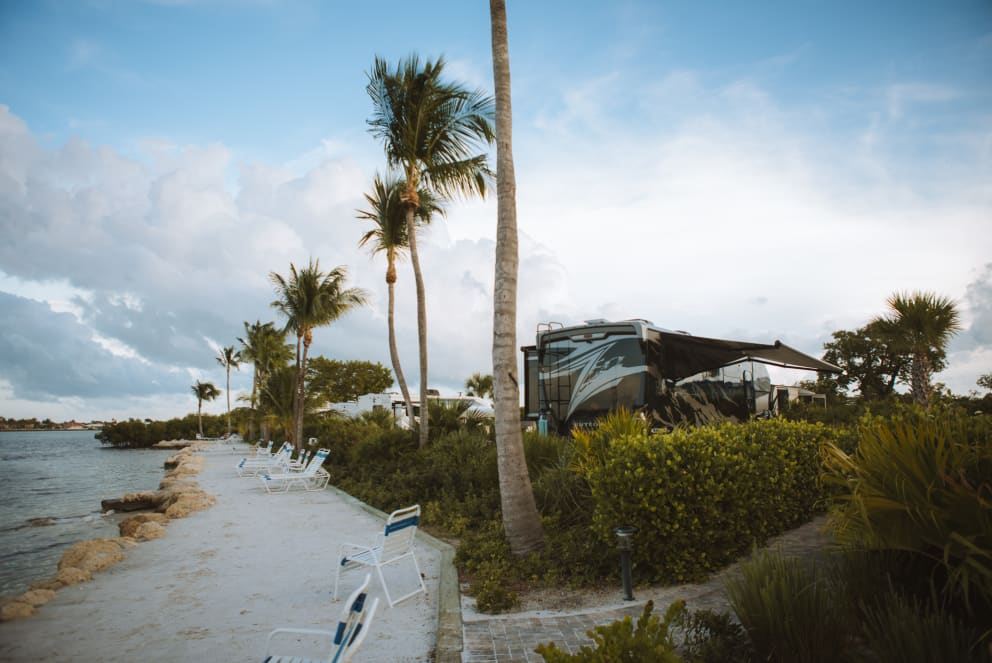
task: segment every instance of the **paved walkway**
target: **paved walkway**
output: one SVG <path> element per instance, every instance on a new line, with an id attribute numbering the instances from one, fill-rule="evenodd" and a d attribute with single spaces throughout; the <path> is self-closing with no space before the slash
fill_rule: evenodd
<path id="1" fill-rule="evenodd" d="M 587 632 L 597 625 L 607 624 L 629 615 L 635 619 L 642 614 L 645 603 L 650 599 L 654 601 L 656 614 L 661 614 L 675 599 L 685 600 L 690 609 L 730 610 L 723 591 L 723 583 L 730 574 L 738 573 L 738 564 L 733 564 L 704 583 L 657 588 L 635 588 L 635 601 L 627 603 L 621 601 L 622 592 L 618 587 L 616 604 L 567 613 L 545 611 L 493 616 L 473 614 L 469 611 L 463 612 L 463 647 L 461 659 L 463 663 L 508 663 L 539 662 L 543 660 L 534 650 L 538 644 L 552 642 L 574 654 L 581 646 L 593 643 Z M 828 544 L 828 536 L 821 530 L 825 520 L 821 517 L 804 526 L 772 539 L 767 546 L 791 555 L 812 555 L 822 551 Z"/>

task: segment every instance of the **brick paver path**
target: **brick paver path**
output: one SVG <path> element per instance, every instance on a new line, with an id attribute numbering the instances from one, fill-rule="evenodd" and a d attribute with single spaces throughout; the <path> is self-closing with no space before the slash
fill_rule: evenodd
<path id="1" fill-rule="evenodd" d="M 674 600 L 681 599 L 693 610 L 708 609 L 727 612 L 729 608 L 723 589 L 723 584 L 728 575 L 738 573 L 738 565 L 734 564 L 718 573 L 706 582 L 701 584 L 639 589 L 635 591 L 636 601 L 589 609 L 582 612 L 562 613 L 541 612 L 491 616 L 487 615 L 463 616 L 463 663 L 539 663 L 544 660 L 533 651 L 538 644 L 552 642 L 572 653 L 593 641 L 586 633 L 596 626 L 610 623 L 629 615 L 634 619 L 640 616 L 648 599 L 655 602 L 655 614 L 661 614 Z M 767 547 L 789 555 L 806 556 L 822 553 L 830 544 L 829 537 L 823 530 L 824 518 L 820 517 L 803 526 L 772 539 Z"/>

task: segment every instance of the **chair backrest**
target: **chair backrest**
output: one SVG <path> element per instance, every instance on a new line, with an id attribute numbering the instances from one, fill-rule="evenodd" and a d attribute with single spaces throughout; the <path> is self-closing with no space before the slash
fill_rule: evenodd
<path id="1" fill-rule="evenodd" d="M 333 641 L 334 645 L 330 659 L 331 663 L 348 663 L 364 640 L 376 611 L 379 599 L 377 597 L 368 604 L 366 591 L 371 579 L 371 574 L 366 574 L 364 581 L 351 594 L 343 607 Z"/>
<path id="2" fill-rule="evenodd" d="M 312 456 L 303 473 L 306 475 L 314 475 L 321 466 L 329 454 L 329 449 L 320 449 Z"/>
<path id="3" fill-rule="evenodd" d="M 286 461 L 288 461 L 292 454 L 293 450 L 293 445 L 286 440 L 272 459 L 273 464 L 278 465 Z"/>
<path id="4" fill-rule="evenodd" d="M 409 553 L 412 549 L 417 529 L 419 524 L 420 508 L 419 504 L 393 511 L 388 518 L 385 526 L 382 544 L 382 552 L 380 562 L 385 562 L 389 560 Z"/>

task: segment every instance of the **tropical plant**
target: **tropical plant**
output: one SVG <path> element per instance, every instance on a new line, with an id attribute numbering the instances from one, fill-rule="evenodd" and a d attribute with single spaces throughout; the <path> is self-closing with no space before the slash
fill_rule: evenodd
<path id="1" fill-rule="evenodd" d="M 824 446 L 824 481 L 841 491 L 835 498 L 839 506 L 829 522 L 840 541 L 873 550 L 900 551 L 927 559 L 933 578 L 943 578 L 943 595 L 970 606 L 976 597 L 987 607 L 992 607 L 992 430 L 983 418 L 963 418 L 928 415 L 920 411 L 885 421 L 866 420 L 861 429 L 861 439 L 856 451 L 850 456 L 831 444 Z"/>
<path id="2" fill-rule="evenodd" d="M 493 63 L 496 101 L 497 171 L 497 239 L 495 255 L 494 308 L 492 359 L 496 441 L 498 449 L 501 503 L 504 527 L 513 554 L 523 555 L 544 546 L 544 534 L 527 468 L 520 422 L 520 399 L 517 369 L 516 316 L 518 268 L 518 244 L 515 193 L 516 189 L 512 149 L 512 120 L 509 59 L 505 0 L 490 0 L 490 10 Z"/>
<path id="3" fill-rule="evenodd" d="M 265 418 L 275 428 L 281 431 L 286 438 L 292 438 L 294 431 L 296 400 L 296 372 L 294 367 L 286 365 L 274 369 L 267 377 L 260 390 L 259 398 Z"/>
<path id="4" fill-rule="evenodd" d="M 929 407 L 931 403 L 932 388 L 930 382 L 933 373 L 943 368 L 946 355 L 946 347 L 951 337 L 961 329 L 959 314 L 954 303 L 951 299 L 928 292 L 917 291 L 912 293 L 895 293 L 886 301 L 890 311 L 889 315 L 876 320 L 890 336 L 899 339 L 908 346 L 912 355 L 911 378 L 911 390 L 914 402 L 923 407 Z"/>
<path id="5" fill-rule="evenodd" d="M 825 353 L 823 359 L 843 369 L 843 373 L 825 379 L 836 384 L 842 390 L 855 389 L 862 398 L 868 400 L 882 399 L 893 395 L 897 382 L 909 382 L 912 353 L 900 335 L 894 333 L 892 326 L 883 321 L 875 320 L 854 331 L 839 330 L 832 333 L 832 340 L 824 344 Z M 824 390 L 818 383 L 814 390 L 820 392 Z"/>
<path id="6" fill-rule="evenodd" d="M 981 375 L 977 380 L 976 385 L 987 391 L 992 391 L 992 372 Z"/>
<path id="7" fill-rule="evenodd" d="M 383 392 L 393 384 L 393 376 L 387 368 L 377 362 L 354 360 L 344 361 L 329 359 L 319 355 L 308 359 L 306 378 L 308 390 L 313 392 L 314 396 L 325 403 L 338 403 L 355 400 L 363 394 L 375 394 Z"/>
<path id="8" fill-rule="evenodd" d="M 216 398 L 220 393 L 218 389 L 210 382 L 205 383 L 198 380 L 191 388 L 198 401 L 198 427 L 200 436 L 203 437 L 202 414 L 202 405 L 203 401 L 210 401 Z"/>
<path id="9" fill-rule="evenodd" d="M 227 346 L 220 349 L 218 358 L 216 358 L 219 364 L 225 367 L 226 371 L 227 416 L 227 434 L 231 435 L 230 408 L 230 374 L 232 368 L 238 369 L 242 360 L 241 354 L 232 346 Z"/>
<path id="10" fill-rule="evenodd" d="M 285 341 L 285 331 L 277 329 L 273 322 L 262 323 L 258 321 L 252 324 L 244 321 L 245 337 L 236 339 L 242 344 L 241 359 L 253 363 L 253 379 L 250 400 L 252 412 L 252 429 L 257 413 L 260 392 L 272 371 L 287 364 L 293 358 L 293 348 Z M 262 438 L 267 439 L 267 428 L 263 415 L 262 426 Z"/>
<path id="11" fill-rule="evenodd" d="M 396 341 L 395 326 L 395 285 L 397 277 L 395 264 L 409 248 L 409 230 L 407 225 L 406 206 L 401 202 L 401 197 L 406 188 L 405 182 L 395 178 L 383 179 L 377 174 L 373 182 L 372 192 L 364 194 L 370 209 L 358 211 L 358 219 L 370 221 L 375 225 L 363 235 L 358 246 L 370 245 L 372 254 L 384 253 L 387 260 L 386 280 L 388 291 L 388 313 L 387 318 L 389 350 L 394 372 L 407 408 L 407 415 L 410 421 L 414 420 L 412 402 L 406 380 L 402 370 Z M 424 224 L 429 223 L 434 213 L 444 214 L 444 209 L 428 189 L 422 188 L 418 191 L 419 204 L 415 211 L 415 219 Z"/>
<path id="12" fill-rule="evenodd" d="M 428 375 L 426 297 L 417 244 L 415 213 L 421 205 L 419 192 L 422 186 L 444 199 L 454 194 L 485 195 L 486 181 L 491 176 L 485 154 L 476 151 L 493 140 L 492 119 L 493 109 L 492 100 L 480 91 L 471 91 L 442 79 L 444 64 L 443 58 L 421 64 L 419 57 L 413 54 L 399 62 L 392 71 L 380 57 L 375 57 L 367 88 L 374 110 L 368 121 L 370 134 L 382 141 L 388 165 L 402 171 L 406 186 L 399 201 L 405 206 L 410 256 L 414 272 L 417 298 L 420 375 L 420 404 L 427 403 Z M 427 445 L 429 420 L 427 409 L 421 408 L 420 446 Z"/>
<path id="13" fill-rule="evenodd" d="M 344 288 L 348 270 L 343 267 L 337 267 L 325 273 L 319 268 L 319 260 L 311 259 L 307 267 L 299 270 L 291 262 L 289 278 L 285 278 L 273 271 L 269 276 L 275 286 L 278 298 L 270 304 L 287 318 L 285 331 L 292 330 L 296 335 L 296 371 L 293 442 L 298 445 L 302 443 L 302 434 L 305 397 L 305 377 L 307 358 L 314 328 L 329 325 L 350 310 L 367 302 L 367 293 L 359 288 Z"/>
<path id="14" fill-rule="evenodd" d="M 476 372 L 466 380 L 465 385 L 468 396 L 475 396 L 492 399 L 494 397 L 493 376 L 490 374 L 484 374 Z"/>

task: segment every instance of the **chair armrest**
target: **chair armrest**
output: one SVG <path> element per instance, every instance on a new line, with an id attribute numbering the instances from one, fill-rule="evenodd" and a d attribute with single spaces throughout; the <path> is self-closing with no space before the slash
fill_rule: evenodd
<path id="1" fill-rule="evenodd" d="M 272 654 L 271 648 L 271 642 L 276 635 L 283 634 L 292 634 L 318 636 L 326 636 L 333 642 L 336 633 L 328 630 L 320 629 L 294 628 L 279 628 L 270 632 L 266 641 L 266 650 L 265 655 L 268 656 Z"/>

